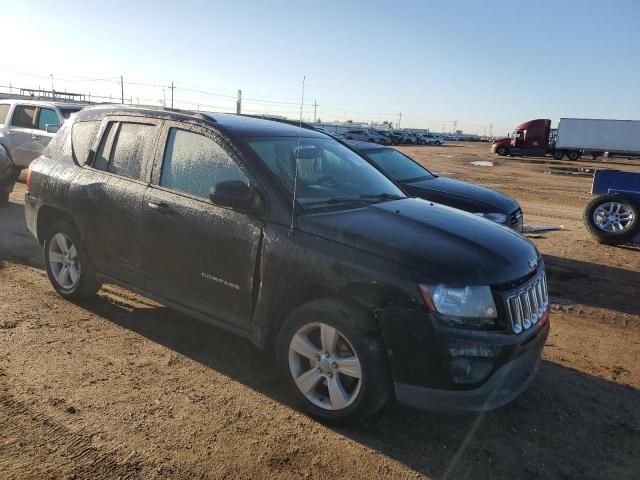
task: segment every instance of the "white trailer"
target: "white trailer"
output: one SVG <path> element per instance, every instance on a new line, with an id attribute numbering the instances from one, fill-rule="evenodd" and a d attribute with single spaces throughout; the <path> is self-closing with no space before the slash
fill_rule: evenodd
<path id="1" fill-rule="evenodd" d="M 558 153 L 562 152 L 571 158 L 575 154 L 589 154 L 595 157 L 603 155 L 610 157 L 614 155 L 625 156 L 640 156 L 640 121 L 636 120 L 581 119 L 571 118 L 562 118 L 559 123 L 555 145 L 551 147 Z"/>

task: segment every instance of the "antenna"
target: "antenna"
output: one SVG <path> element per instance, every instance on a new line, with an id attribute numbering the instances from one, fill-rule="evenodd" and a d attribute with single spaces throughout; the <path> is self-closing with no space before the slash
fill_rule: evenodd
<path id="1" fill-rule="evenodd" d="M 302 120 L 304 101 L 304 93 L 306 76 L 307 75 L 303 76 L 302 87 L 301 101 L 300 110 L 299 127 L 297 145 L 295 155 L 294 183 L 293 188 L 293 195 L 290 228 L 290 232 L 293 231 L 295 207 L 297 191 L 297 183 L 299 163 L 298 155 L 299 153 L 301 137 L 302 127 Z"/>

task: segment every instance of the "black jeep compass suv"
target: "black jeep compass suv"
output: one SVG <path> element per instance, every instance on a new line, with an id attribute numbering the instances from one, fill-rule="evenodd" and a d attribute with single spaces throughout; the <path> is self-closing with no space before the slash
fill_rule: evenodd
<path id="1" fill-rule="evenodd" d="M 225 114 L 210 114 L 103 105 L 85 109 L 63 125 L 43 155 L 29 167 L 25 207 L 27 226 L 43 246 L 47 272 L 54 289 L 69 300 L 96 293 L 102 282 L 116 283 L 186 313 L 248 338 L 261 348 L 274 348 L 285 383 L 306 411 L 325 422 L 350 422 L 363 419 L 379 409 L 391 394 L 407 405 L 449 411 L 492 409 L 511 401 L 530 384 L 549 330 L 547 289 L 543 261 L 532 243 L 518 234 L 489 220 L 429 201 L 407 197 L 400 188 L 349 147 L 322 133 L 268 120 Z"/>

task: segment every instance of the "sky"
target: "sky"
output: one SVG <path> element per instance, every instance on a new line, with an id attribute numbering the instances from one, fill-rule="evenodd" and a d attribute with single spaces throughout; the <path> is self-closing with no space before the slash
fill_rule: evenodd
<path id="1" fill-rule="evenodd" d="M 303 119 L 312 121 L 314 114 L 323 121 L 389 121 L 409 127 L 451 132 L 455 128 L 471 133 L 502 135 L 528 119 L 572 117 L 640 119 L 640 0 L 578 1 L 568 0 L 496 1 L 332 1 L 244 1 L 148 0 L 128 1 L 0 0 L 1 19 L 4 44 L 0 58 L 0 91 L 7 92 L 7 87 L 50 88 L 92 94 L 92 99 L 121 100 L 120 75 L 124 77 L 124 96 L 128 101 L 150 104 L 170 103 L 172 81 L 175 107 L 217 111 L 234 111 L 238 89 L 243 91 L 243 112 L 277 114 L 294 118 L 299 117 L 304 77 Z"/>

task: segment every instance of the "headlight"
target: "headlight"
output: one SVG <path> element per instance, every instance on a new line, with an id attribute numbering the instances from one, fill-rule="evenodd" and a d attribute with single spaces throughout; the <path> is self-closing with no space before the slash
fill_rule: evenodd
<path id="1" fill-rule="evenodd" d="M 507 215 L 502 213 L 485 213 L 479 212 L 477 213 L 473 213 L 476 215 L 501 224 L 506 223 L 507 219 Z"/>
<path id="2" fill-rule="evenodd" d="M 426 304 L 438 317 L 441 321 L 450 326 L 473 328 L 490 328 L 496 326 L 497 312 L 491 289 L 487 286 L 469 286 L 461 288 L 454 288 L 441 285 L 420 285 L 419 288 Z"/>

